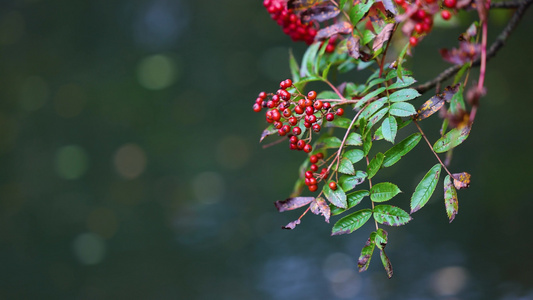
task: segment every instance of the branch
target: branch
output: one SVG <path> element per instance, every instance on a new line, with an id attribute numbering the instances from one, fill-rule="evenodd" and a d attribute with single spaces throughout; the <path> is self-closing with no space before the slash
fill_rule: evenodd
<path id="1" fill-rule="evenodd" d="M 524 1 L 492 3 L 491 8 L 517 8 L 513 15 L 506 26 L 487 51 L 487 61 L 496 55 L 496 54 L 502 47 L 523 16 L 528 7 L 533 3 L 533 0 L 522 0 Z M 441 82 L 450 78 L 454 75 L 461 69 L 462 65 L 455 65 L 445 70 L 435 78 L 425 83 L 420 85 L 415 88 L 418 92 L 422 94 L 431 89 Z M 478 59 L 473 62 L 472 66 L 479 66 L 482 59 Z"/>

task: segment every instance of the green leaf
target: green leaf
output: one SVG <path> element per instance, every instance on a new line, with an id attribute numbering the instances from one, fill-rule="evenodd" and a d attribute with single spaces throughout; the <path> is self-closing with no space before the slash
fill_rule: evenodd
<path id="1" fill-rule="evenodd" d="M 380 152 L 381 153 L 377 153 L 375 157 L 370 161 L 368 166 L 367 167 L 368 178 L 371 179 L 378 171 L 380 169 L 384 159 L 384 154 Z"/>
<path id="2" fill-rule="evenodd" d="M 360 102 L 365 103 L 369 100 L 375 97 L 386 90 L 386 88 L 385 87 L 381 87 L 369 93 L 362 98 L 361 98 Z"/>
<path id="3" fill-rule="evenodd" d="M 398 89 L 406 87 L 411 85 L 417 81 L 412 77 L 408 76 L 404 76 L 402 79 L 398 78 L 398 80 L 393 84 L 387 87 L 387 89 L 391 90 L 392 89 Z"/>
<path id="4" fill-rule="evenodd" d="M 419 210 L 428 202 L 434 191 L 438 182 L 440 176 L 441 168 L 441 164 L 436 164 L 431 168 L 417 186 L 411 198 L 410 206 L 411 208 L 411 214 Z"/>
<path id="5" fill-rule="evenodd" d="M 413 105 L 409 103 L 405 102 L 394 102 L 390 107 L 390 114 L 396 116 L 401 117 L 405 117 L 415 115 L 417 114 L 417 112 Z"/>
<path id="6" fill-rule="evenodd" d="M 360 134 L 353 132 L 349 134 L 346 141 L 346 145 L 356 146 L 360 146 L 363 145 L 362 138 Z"/>
<path id="7" fill-rule="evenodd" d="M 339 183 L 341 187 L 345 192 L 349 191 L 353 189 L 358 185 L 359 185 L 364 181 L 367 176 L 367 173 L 362 171 L 358 171 L 354 174 L 356 175 L 350 176 L 344 175 L 340 177 L 339 182 Z"/>
<path id="8" fill-rule="evenodd" d="M 389 107 L 384 107 L 367 120 L 369 121 L 368 122 L 366 126 L 366 130 L 368 131 L 377 123 L 388 113 L 389 109 Z"/>
<path id="9" fill-rule="evenodd" d="M 317 96 L 318 99 L 340 99 L 337 93 L 334 92 L 329 90 L 324 91 L 320 92 Z"/>
<path id="10" fill-rule="evenodd" d="M 376 78 L 369 82 L 363 92 L 364 93 L 366 92 L 376 85 L 380 84 L 386 81 L 385 78 Z"/>
<path id="11" fill-rule="evenodd" d="M 364 30 L 363 33 L 362 41 L 362 45 L 366 45 L 367 44 L 374 39 L 376 35 L 370 30 Z"/>
<path id="12" fill-rule="evenodd" d="M 456 128 L 451 130 L 438 140 L 435 143 L 433 147 L 435 152 L 440 153 L 445 152 L 456 147 L 466 140 L 468 137 L 471 129 L 470 125 L 462 127 L 462 129 Z"/>
<path id="13" fill-rule="evenodd" d="M 389 200 L 401 192 L 397 185 L 394 184 L 389 182 L 385 182 L 376 184 L 371 188 L 370 193 L 370 197 L 373 202 L 384 202 Z"/>
<path id="14" fill-rule="evenodd" d="M 316 64 L 316 57 L 321 45 L 320 41 L 315 43 L 309 46 L 304 54 L 302 61 L 302 65 L 300 71 L 300 77 L 306 77 L 310 75 L 314 75 L 314 76 L 319 78 L 319 80 L 323 80 L 314 72 L 314 67 Z"/>
<path id="15" fill-rule="evenodd" d="M 457 192 L 451 180 L 449 175 L 448 174 L 445 178 L 444 183 L 444 198 L 446 211 L 450 224 L 454 219 L 455 217 L 458 212 L 458 201 Z"/>
<path id="16" fill-rule="evenodd" d="M 394 140 L 396 136 L 398 128 L 396 120 L 393 116 L 388 116 L 383 122 L 381 127 L 381 131 L 384 139 L 394 144 Z"/>
<path id="17" fill-rule="evenodd" d="M 450 112 L 454 115 L 455 115 L 461 110 L 465 111 L 466 109 L 463 96 L 463 85 L 461 84 L 460 83 L 458 91 L 454 94 L 450 101 Z"/>
<path id="18" fill-rule="evenodd" d="M 363 17 L 369 10 L 372 5 L 373 5 L 374 1 L 372 0 L 370 1 L 369 1 L 365 4 L 360 3 L 356 5 L 350 9 L 349 15 L 351 23 L 355 26 Z"/>
<path id="19" fill-rule="evenodd" d="M 328 63 L 330 64 L 327 64 L 326 68 L 323 70 L 322 77 L 325 80 L 327 80 L 328 75 L 331 67 L 332 67 L 333 63 Z"/>
<path id="20" fill-rule="evenodd" d="M 377 222 L 381 224 L 392 226 L 399 226 L 404 225 L 412 219 L 409 214 L 405 211 L 398 207 L 393 206 L 389 205 L 379 205 L 374 207 L 374 217 Z"/>
<path id="21" fill-rule="evenodd" d="M 321 142 L 324 146 L 324 148 L 339 148 L 341 145 L 342 141 L 337 137 L 333 137 L 335 136 L 331 137 L 328 137 L 323 139 Z"/>
<path id="22" fill-rule="evenodd" d="M 411 88 L 406 88 L 408 89 L 403 89 L 395 92 L 389 96 L 389 101 L 392 102 L 408 101 L 418 97 L 422 95 L 416 90 Z"/>
<path id="23" fill-rule="evenodd" d="M 383 250 L 385 247 L 388 241 L 388 233 L 384 230 L 381 228 L 379 228 L 376 232 L 375 240 L 374 241 L 379 250 Z"/>
<path id="24" fill-rule="evenodd" d="M 405 155 L 410 151 L 421 141 L 422 135 L 418 132 L 412 134 L 388 150 L 384 153 L 385 157 L 383 164 L 384 167 L 389 167 L 393 165 L 401 159 Z"/>
<path id="25" fill-rule="evenodd" d="M 380 250 L 380 257 L 383 265 L 387 273 L 387 275 L 389 279 L 392 278 L 393 274 L 392 264 L 391 263 L 389 259 L 384 250 Z"/>
<path id="26" fill-rule="evenodd" d="M 365 156 L 363 151 L 359 149 L 351 149 L 353 150 L 346 151 L 343 156 L 343 157 L 347 158 L 354 164 L 360 161 Z"/>
<path id="27" fill-rule="evenodd" d="M 351 120 L 347 118 L 336 116 L 333 121 L 329 122 L 326 123 L 326 127 L 336 127 L 341 128 L 348 129 L 351 123 Z"/>
<path id="28" fill-rule="evenodd" d="M 368 119 L 380 109 L 387 103 L 387 99 L 386 97 L 382 97 L 382 98 L 371 103 L 365 108 L 363 110 L 360 114 L 359 118 L 364 118 L 368 120 Z M 363 103 L 361 99 L 358 103 Z"/>
<path id="29" fill-rule="evenodd" d="M 372 146 L 372 136 L 369 132 L 365 137 L 363 144 L 363 151 L 365 156 L 368 155 L 369 152 Z"/>
<path id="30" fill-rule="evenodd" d="M 331 235 L 336 235 L 349 234 L 360 228 L 362 226 L 369 220 L 372 215 L 372 209 L 363 209 L 346 216 L 337 221 L 333 227 Z"/>
<path id="31" fill-rule="evenodd" d="M 292 79 L 295 83 L 296 82 L 300 81 L 300 69 L 296 60 L 293 54 L 292 50 L 289 50 L 289 64 L 292 77 Z"/>
<path id="32" fill-rule="evenodd" d="M 360 190 L 351 193 L 347 195 L 348 208 L 344 209 L 339 208 L 333 205 L 330 205 L 331 214 L 332 216 L 340 214 L 354 207 L 360 203 L 364 198 L 365 197 L 369 195 L 369 191 L 365 190 Z"/>
<path id="33" fill-rule="evenodd" d="M 343 9 L 345 4 L 347 1 L 348 0 L 340 0 L 339 3 L 339 9 L 341 10 Z"/>
<path id="34" fill-rule="evenodd" d="M 367 270 L 371 260 L 375 246 L 375 240 L 376 232 L 372 232 L 364 247 L 362 249 L 360 256 L 358 260 L 358 266 L 359 272 L 363 272 Z"/>
<path id="35" fill-rule="evenodd" d="M 340 160 L 338 171 L 344 174 L 353 175 L 355 175 L 355 170 L 353 166 L 353 165 L 349 159 L 343 157 Z"/>
<path id="36" fill-rule="evenodd" d="M 337 207 L 346 209 L 347 207 L 347 200 L 345 192 L 344 192 L 340 186 L 339 187 L 338 185 L 336 190 L 332 190 L 329 186 L 328 184 L 325 184 L 323 188 L 323 192 L 328 201 Z"/>

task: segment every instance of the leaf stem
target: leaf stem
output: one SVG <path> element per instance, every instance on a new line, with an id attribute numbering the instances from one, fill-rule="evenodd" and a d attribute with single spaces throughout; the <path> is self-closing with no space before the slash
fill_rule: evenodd
<path id="1" fill-rule="evenodd" d="M 416 120 L 413 119 L 413 123 L 415 124 L 419 131 L 422 135 L 429 147 L 432 153 L 434 154 L 441 165 L 445 170 L 451 178 L 453 178 L 452 174 L 450 172 L 447 168 L 438 155 L 434 150 L 432 145 L 429 141 L 425 134 Z"/>
<path id="2" fill-rule="evenodd" d="M 375 225 L 376 229 L 376 231 L 379 230 L 378 223 L 376 219 L 374 218 Z M 369 190 L 373 189 L 372 188 L 372 181 L 369 177 L 368 182 L 369 180 Z M 374 201 L 371 200 L 372 211 L 374 211 L 375 206 Z M 366 158 L 367 166 L 369 165 L 369 159 L 367 154 L 365 157 Z"/>

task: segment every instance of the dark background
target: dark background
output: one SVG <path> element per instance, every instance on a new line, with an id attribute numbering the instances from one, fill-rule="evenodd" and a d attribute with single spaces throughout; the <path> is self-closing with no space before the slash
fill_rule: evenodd
<path id="1" fill-rule="evenodd" d="M 442 201 L 442 182 L 431 201 L 407 226 L 389 229 L 388 253 L 396 274 L 389 281 L 376 256 L 366 273 L 356 273 L 356 259 L 373 225 L 368 224 L 350 236 L 329 237 L 330 227 L 321 217 L 307 216 L 295 231 L 283 231 L 279 228 L 298 217 L 300 212 L 277 213 L 272 202 L 287 197 L 305 155 L 287 151 L 286 145 L 264 149 L 256 142 L 266 122 L 250 109 L 259 90 L 273 91 L 289 74 L 287 59 L 290 47 L 300 59 L 305 45 L 294 44 L 269 17 L 260 1 L 188 1 L 172 0 L 135 1 L 7 0 L 0 2 L 0 299 L 533 299 L 531 217 L 533 211 L 531 142 L 531 34 L 533 15 L 530 11 L 504 48 L 489 64 L 487 78 L 488 95 L 483 98 L 470 139 L 454 151 L 451 171 L 472 173 L 472 188 L 459 192 L 460 210 L 455 222 L 448 224 Z M 438 28 L 416 48 L 417 62 L 409 65 L 420 82 L 432 77 L 448 65 L 439 58 L 437 48 L 456 45 L 456 37 L 469 24 L 467 15 L 455 28 Z M 404 191 L 395 204 L 407 208 L 410 194 L 424 173 L 437 162 L 422 142 L 419 147 L 379 179 L 395 181 Z M 491 39 L 503 26 L 508 12 L 491 14 Z M 433 117 L 422 124 L 433 142 L 438 136 L 438 119 Z M 428 98 L 429 94 L 417 99 L 416 106 Z"/>

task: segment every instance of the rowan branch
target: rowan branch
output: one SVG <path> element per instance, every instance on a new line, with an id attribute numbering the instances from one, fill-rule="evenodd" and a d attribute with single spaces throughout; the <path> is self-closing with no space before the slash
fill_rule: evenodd
<path id="1" fill-rule="evenodd" d="M 523 0 L 521 1 L 512 1 L 495 3 L 491 4 L 491 8 L 517 8 L 513 15 L 505 27 L 488 49 L 487 54 L 487 61 L 494 57 L 498 51 L 502 48 L 505 43 L 522 18 L 526 10 L 533 2 L 533 0 Z M 450 78 L 454 75 L 461 69 L 462 65 L 455 65 L 448 68 L 433 79 L 415 87 L 418 92 L 422 94 L 436 86 L 442 82 Z M 479 66 L 481 62 L 481 57 L 473 61 L 472 66 Z"/>

